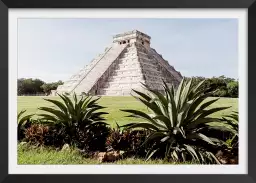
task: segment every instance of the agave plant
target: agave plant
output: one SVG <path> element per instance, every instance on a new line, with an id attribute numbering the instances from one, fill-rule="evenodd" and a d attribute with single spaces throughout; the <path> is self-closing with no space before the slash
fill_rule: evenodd
<path id="1" fill-rule="evenodd" d="M 42 120 L 46 121 L 55 125 L 63 127 L 64 130 L 67 134 L 70 140 L 76 135 L 80 134 L 81 130 L 84 131 L 89 130 L 91 127 L 99 125 L 108 125 L 104 122 L 105 118 L 101 116 L 104 114 L 109 114 L 105 112 L 99 112 L 98 110 L 105 108 L 97 104 L 97 102 L 100 98 L 93 99 L 92 97 L 87 95 L 82 95 L 79 100 L 76 94 L 73 95 L 73 100 L 69 98 L 66 94 L 57 94 L 62 100 L 62 102 L 58 100 L 48 99 L 43 99 L 54 104 L 54 107 L 41 107 L 38 109 L 48 113 L 40 114 L 38 115 L 42 117 Z"/>
<path id="2" fill-rule="evenodd" d="M 224 120 L 227 124 L 228 125 L 233 129 L 233 131 L 231 139 L 228 139 L 228 143 L 230 148 L 233 149 L 238 147 L 238 125 L 239 127 L 238 120 L 238 112 L 234 111 L 233 112 L 231 115 L 227 115 L 223 117 L 223 122 Z"/>
<path id="3" fill-rule="evenodd" d="M 231 126 L 234 130 L 236 133 L 235 135 L 238 135 L 238 125 L 239 127 L 238 122 L 238 116 L 239 118 L 238 113 L 237 111 L 233 111 L 231 115 L 227 115 L 223 117 L 223 120 L 227 122 L 227 124 Z"/>
<path id="4" fill-rule="evenodd" d="M 31 118 L 33 115 L 33 114 L 23 116 L 22 118 L 22 116 L 26 111 L 27 110 L 23 110 L 19 112 L 17 116 L 17 119 L 18 123 L 17 128 L 18 140 L 20 140 L 24 138 L 25 137 L 24 133 L 25 133 L 26 128 L 28 128 L 31 124 L 32 123 Z"/>
<path id="5" fill-rule="evenodd" d="M 187 80 L 183 79 L 179 85 L 176 91 L 173 86 L 169 88 L 167 84 L 163 81 L 164 94 L 150 89 L 145 84 L 144 86 L 147 92 L 143 93 L 139 91 L 133 90 L 137 95 L 132 95 L 145 105 L 153 114 L 150 115 L 144 112 L 136 110 L 121 110 L 130 113 L 129 117 L 144 119 L 143 122 L 135 122 L 122 126 L 128 129 L 133 128 L 140 128 L 147 129 L 151 131 L 150 135 L 146 139 L 143 145 L 147 145 L 153 141 L 155 145 L 153 145 L 151 150 L 147 153 L 147 159 L 151 158 L 151 157 L 164 146 L 165 158 L 170 158 L 176 161 L 195 161 L 199 163 L 210 163 L 215 162 L 220 163 L 208 146 L 216 146 L 222 141 L 216 138 L 210 137 L 203 133 L 207 129 L 212 128 L 225 131 L 230 131 L 230 129 L 222 125 L 223 121 L 221 119 L 212 117 L 210 115 L 216 112 L 226 109 L 230 107 L 219 107 L 208 109 L 209 106 L 219 99 L 212 99 L 208 101 L 204 101 L 213 93 L 205 93 L 205 88 L 201 87 L 205 81 L 201 82 L 197 85 L 193 83 L 193 79 Z M 214 126 L 210 124 L 214 121 Z"/>

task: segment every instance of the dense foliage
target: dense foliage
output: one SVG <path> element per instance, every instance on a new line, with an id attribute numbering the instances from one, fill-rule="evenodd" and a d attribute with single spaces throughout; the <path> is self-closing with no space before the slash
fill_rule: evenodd
<path id="1" fill-rule="evenodd" d="M 204 133 L 207 129 L 213 129 L 221 131 L 232 131 L 231 129 L 223 125 L 222 119 L 210 117 L 211 114 L 228 108 L 230 107 L 220 107 L 208 109 L 208 107 L 219 99 L 215 99 L 205 102 L 204 102 L 206 98 L 215 92 L 206 92 L 209 88 L 202 87 L 205 82 L 204 80 L 197 84 L 194 84 L 192 79 L 187 80 L 183 79 L 176 92 L 173 86 L 170 89 L 165 82 L 164 85 L 165 94 L 162 94 L 156 91 L 150 89 L 146 86 L 148 93 L 144 93 L 134 90 L 137 96 L 133 96 L 136 98 L 150 109 L 153 114 L 150 115 L 142 111 L 129 109 L 127 110 L 121 110 L 132 114 L 127 117 L 135 117 L 143 120 L 146 122 L 136 122 L 125 125 L 126 129 L 132 129 L 141 128 L 150 130 L 151 132 L 143 144 L 148 146 L 148 143 L 154 142 L 154 144 L 150 145 L 151 149 L 147 155 L 147 159 L 151 158 L 157 151 L 163 151 L 164 149 L 166 159 L 171 159 L 175 161 L 196 161 L 202 163 L 208 163 L 219 162 L 211 150 L 223 144 L 221 140 L 215 137 L 211 137 Z M 211 126 L 212 122 L 214 122 L 214 126 Z"/>
<path id="2" fill-rule="evenodd" d="M 32 124 L 31 126 L 26 129 L 24 133 L 25 135 L 25 139 L 30 142 L 37 145 L 46 145 L 47 143 L 47 137 L 49 133 L 49 126 L 41 124 Z"/>
<path id="3" fill-rule="evenodd" d="M 34 79 L 30 78 L 26 79 L 24 78 L 20 78 L 22 79 L 18 79 L 17 84 L 18 91 L 18 95 L 30 95 L 43 94 L 47 95 L 50 94 L 50 91 L 53 90 L 57 89 L 58 86 L 63 84 L 63 82 L 61 81 L 49 83 L 47 83 L 39 79 Z"/>
<path id="4" fill-rule="evenodd" d="M 58 86 L 63 84 L 63 82 L 61 81 L 57 81 L 59 82 L 45 83 L 40 87 L 42 88 L 44 93 L 47 95 L 49 95 L 51 91 L 52 90 L 56 90 Z"/>
<path id="5" fill-rule="evenodd" d="M 23 139 L 25 135 L 24 134 L 26 129 L 31 126 L 32 122 L 31 117 L 34 115 L 32 114 L 28 115 L 24 115 L 22 118 L 22 115 L 27 111 L 25 110 L 21 111 L 20 111 L 17 116 L 17 123 L 18 121 L 17 128 L 17 136 L 18 140 L 22 140 Z"/>
<path id="6" fill-rule="evenodd" d="M 217 90 L 216 91 L 216 92 L 209 96 L 216 97 L 227 97 L 238 98 L 239 84 L 240 83 L 236 80 L 232 78 L 229 78 L 224 76 L 220 76 L 220 77 L 207 78 L 201 77 L 193 77 L 194 81 L 194 84 L 197 84 L 204 80 L 205 80 L 204 84 L 201 86 L 207 90 L 204 91 L 209 92 Z"/>
<path id="7" fill-rule="evenodd" d="M 235 112 L 235 110 L 232 114 L 228 115 L 226 115 L 223 119 L 227 124 L 231 126 L 231 128 L 237 133 L 231 134 L 231 135 L 227 141 L 228 146 L 230 149 L 232 153 L 238 154 L 239 134 L 238 136 L 239 129 L 238 116 L 238 112 Z"/>
<path id="8" fill-rule="evenodd" d="M 101 106 L 96 102 L 101 98 L 92 98 L 91 96 L 83 95 L 78 97 L 75 93 L 72 100 L 66 94 L 59 95 L 59 96 L 62 100 L 62 102 L 58 100 L 46 99 L 45 100 L 55 105 L 52 107 L 40 107 L 39 110 L 46 112 L 38 115 L 42 117 L 41 119 L 46 123 L 54 125 L 61 133 L 60 134 L 65 136 L 65 143 L 73 144 L 81 148 L 88 148 L 86 143 L 84 141 L 88 142 L 89 138 L 95 142 L 99 139 L 104 139 L 108 132 L 107 125 L 105 122 L 105 118 L 101 116 L 109 113 L 98 111 L 105 108 Z"/>
<path id="9" fill-rule="evenodd" d="M 18 79 L 18 95 L 22 95 L 26 94 L 29 95 L 34 94 L 43 93 L 43 89 L 41 87 L 45 82 L 39 79 L 30 79 L 32 78 L 27 79 L 21 78 L 22 79 Z"/>
<path id="10" fill-rule="evenodd" d="M 144 130 L 129 130 L 121 129 L 119 125 L 117 123 L 117 127 L 112 129 L 111 130 L 108 137 L 106 141 L 106 147 L 108 151 L 119 151 L 117 150 L 125 151 L 124 157 L 125 156 L 132 156 L 141 157 L 145 156 L 148 149 L 144 148 L 141 147 L 146 138 L 146 137 L 149 132 L 150 131 Z"/>

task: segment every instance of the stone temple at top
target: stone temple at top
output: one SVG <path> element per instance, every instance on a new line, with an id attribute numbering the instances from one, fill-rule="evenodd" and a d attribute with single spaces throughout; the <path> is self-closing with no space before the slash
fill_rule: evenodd
<path id="1" fill-rule="evenodd" d="M 174 85 L 176 88 L 182 79 L 182 75 L 178 72 L 154 49 L 150 47 L 151 37 L 143 33 L 136 30 L 131 31 L 116 35 L 113 37 L 113 41 L 110 47 L 106 48 L 103 54 L 101 54 L 96 58 L 91 61 L 91 63 L 82 69 L 63 84 L 58 87 L 56 91 L 52 91 L 53 95 L 57 93 L 68 93 L 70 94 L 75 92 L 77 94 L 88 93 L 92 95 L 98 95 L 121 96 L 130 95 L 133 89 L 141 91 L 145 90 L 141 83 L 146 85 L 151 89 L 157 90 L 161 92 L 163 91 L 163 80 L 169 85 Z"/>

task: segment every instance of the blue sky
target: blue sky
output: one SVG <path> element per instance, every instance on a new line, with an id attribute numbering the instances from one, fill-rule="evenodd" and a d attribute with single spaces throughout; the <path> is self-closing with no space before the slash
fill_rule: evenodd
<path id="1" fill-rule="evenodd" d="M 113 35 L 127 31 L 136 29 L 145 33 L 151 36 L 151 47 L 155 49 L 159 53 L 177 70 L 184 76 L 201 76 L 208 77 L 224 75 L 228 77 L 238 78 L 238 23 L 237 19 L 19 19 L 18 24 L 18 78 L 38 78 L 48 82 L 60 80 L 64 81 L 77 72 L 99 54 L 103 53 L 105 48 L 111 44 Z"/>

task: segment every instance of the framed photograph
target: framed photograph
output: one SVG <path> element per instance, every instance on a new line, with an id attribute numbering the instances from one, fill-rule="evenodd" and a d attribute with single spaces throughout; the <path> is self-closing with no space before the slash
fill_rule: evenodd
<path id="1" fill-rule="evenodd" d="M 254 101 L 253 96 L 248 101 L 248 68 L 249 59 L 255 59 L 255 51 L 252 51 L 256 44 L 254 20 L 256 6 L 253 0 L 229 1 L 158 2 L 146 1 L 109 2 L 55 1 L 2 1 L 0 5 L 1 19 L 1 53 L 2 109 L 0 110 L 3 121 L 1 128 L 0 182 L 60 181 L 64 182 L 77 181 L 147 181 L 152 182 L 173 180 L 181 182 L 191 181 L 200 182 L 254 182 L 256 177 L 253 173 L 255 149 L 251 140 L 255 138 L 252 121 L 249 126 L 248 103 Z"/>

